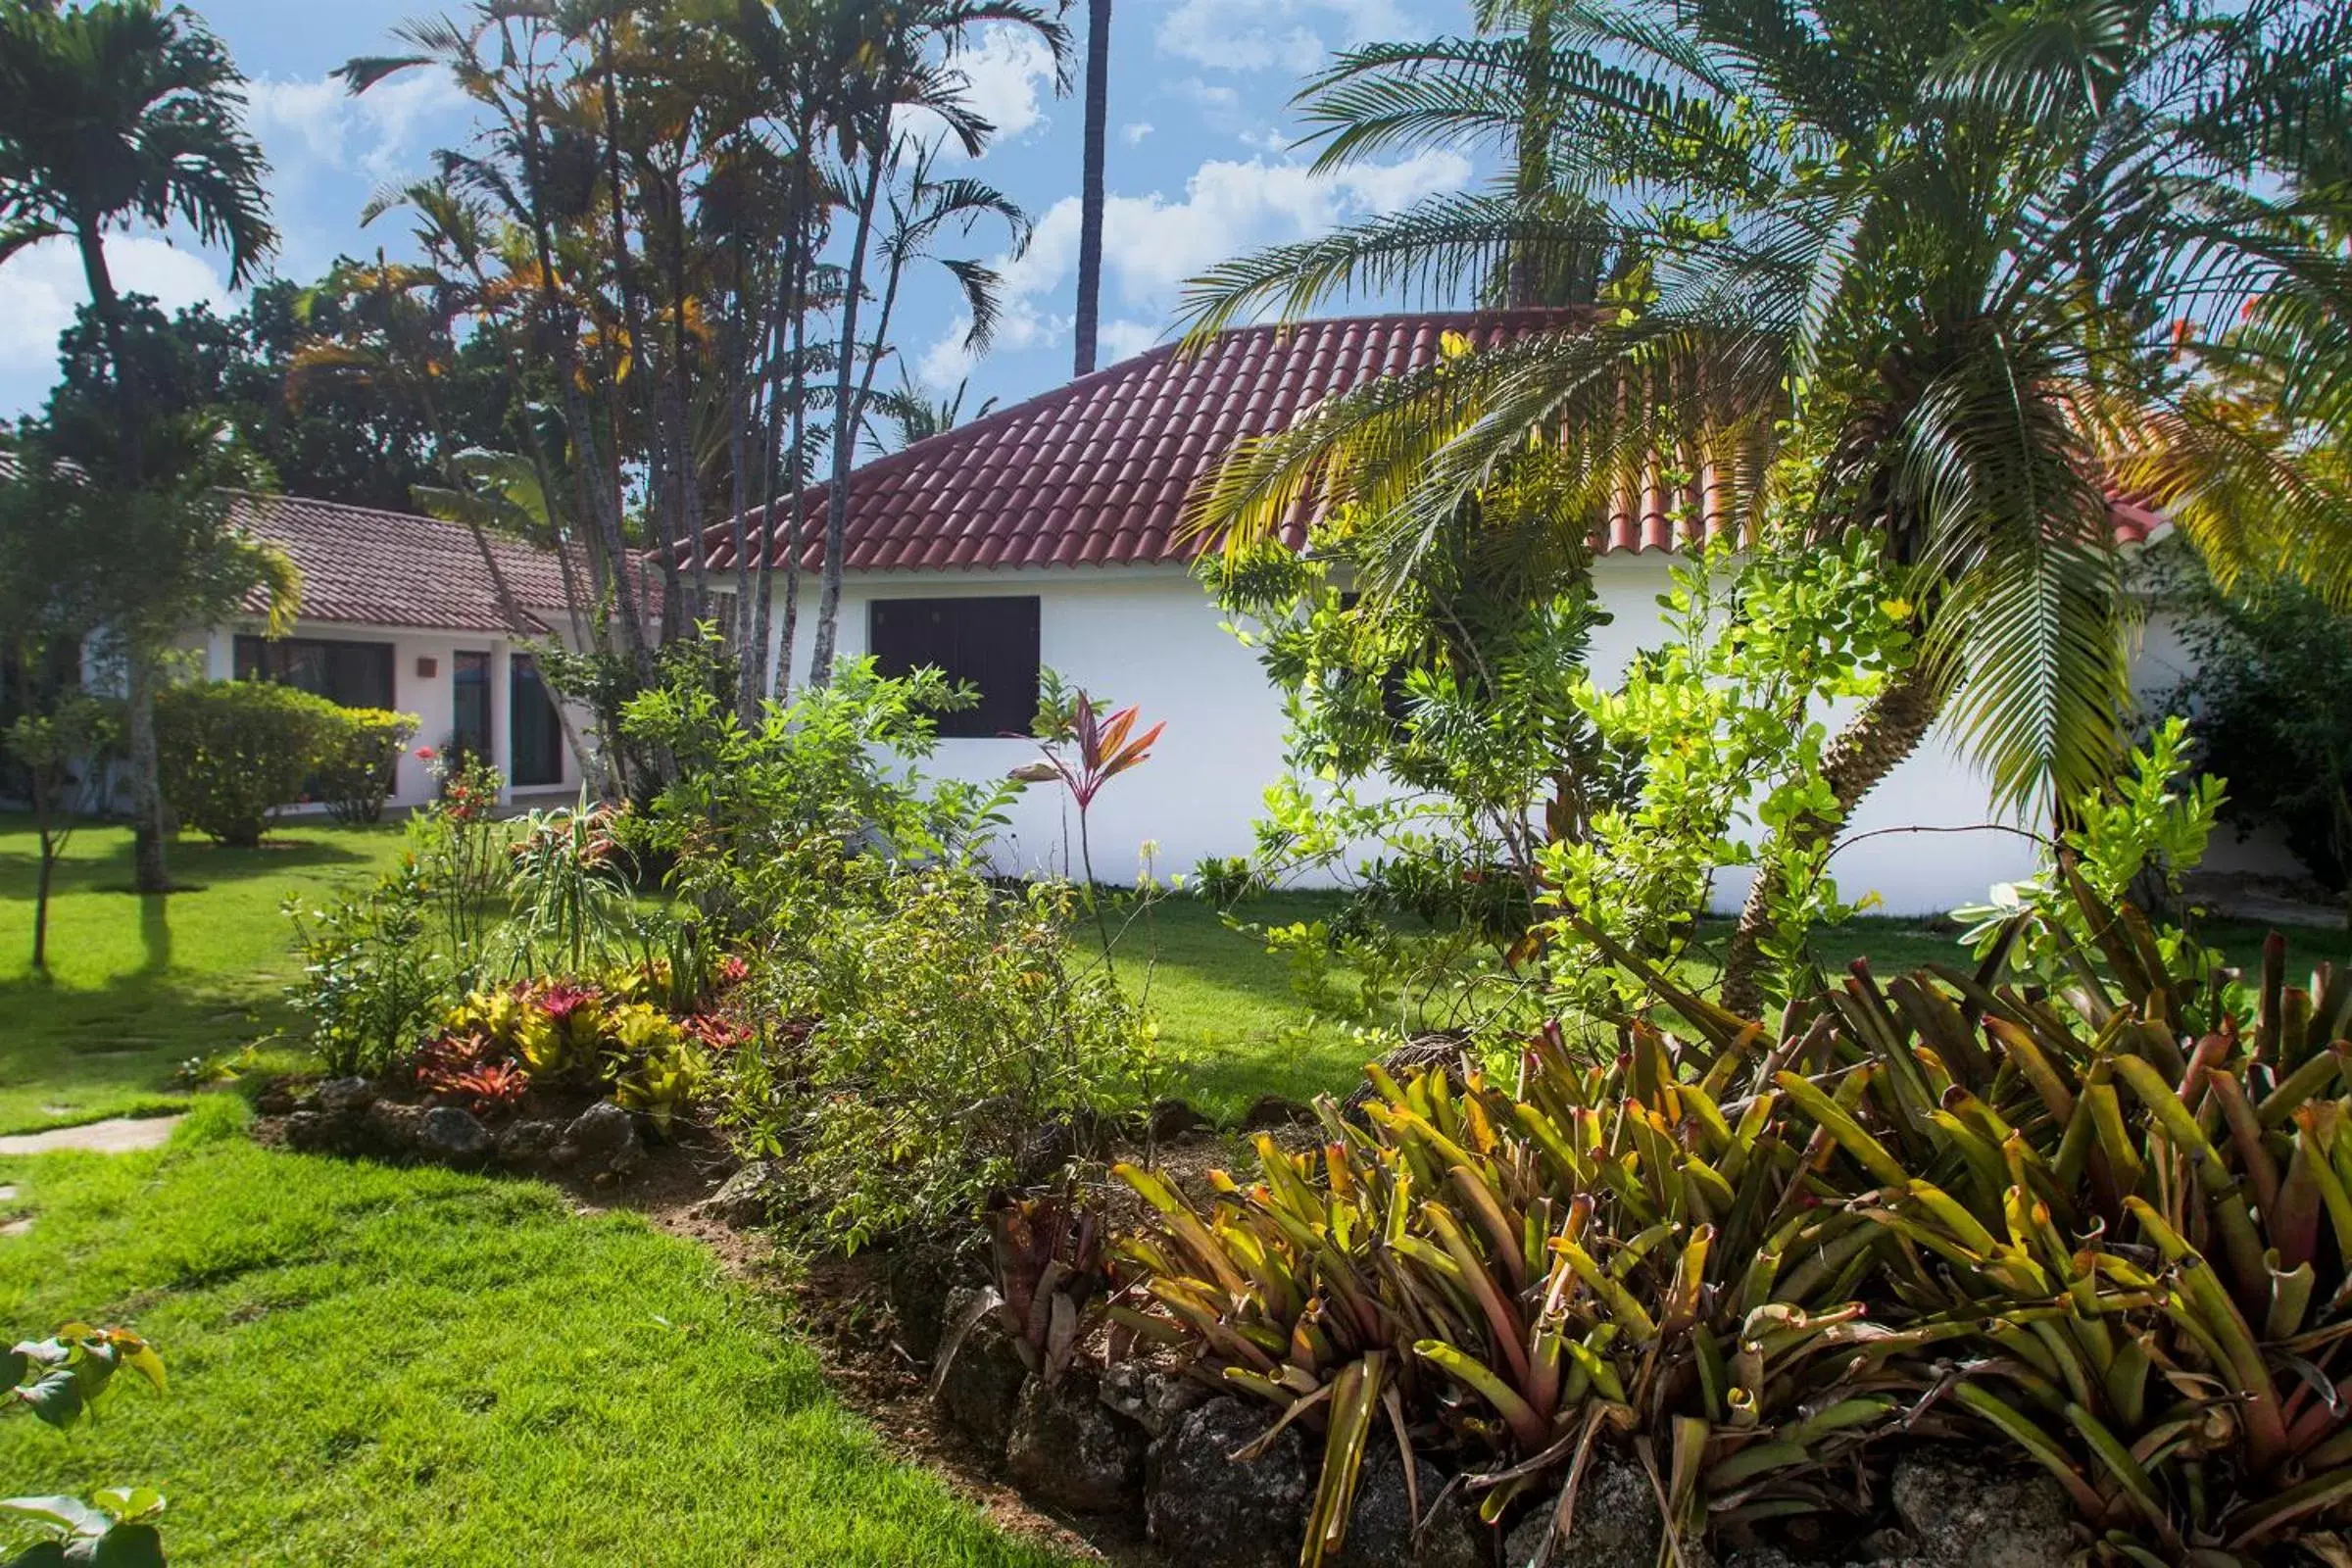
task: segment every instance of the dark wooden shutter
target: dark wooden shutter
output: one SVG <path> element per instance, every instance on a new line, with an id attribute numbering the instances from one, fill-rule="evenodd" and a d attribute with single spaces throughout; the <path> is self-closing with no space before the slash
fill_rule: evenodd
<path id="1" fill-rule="evenodd" d="M 899 677 L 920 667 L 936 667 L 953 680 L 975 687 L 981 696 L 977 706 L 938 715 L 938 733 L 944 738 L 982 738 L 1029 731 L 1039 698 L 1040 600 L 1034 596 L 875 600 L 869 603 L 869 647 L 882 673 Z"/>

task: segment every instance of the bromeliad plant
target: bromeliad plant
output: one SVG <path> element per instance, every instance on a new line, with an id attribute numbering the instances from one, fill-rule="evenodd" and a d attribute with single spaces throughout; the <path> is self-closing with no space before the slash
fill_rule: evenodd
<path id="1" fill-rule="evenodd" d="M 1838 1461 L 1894 1416 L 1922 1379 L 1912 1363 L 1948 1327 L 1876 1323 L 1855 1292 L 1883 1234 L 1865 1216 L 1824 1200 L 1806 1123 L 1786 1096 L 1770 1090 L 1729 1102 L 1757 1067 L 1758 1036 L 1740 1036 L 1702 1068 L 1659 1031 L 1641 1026 L 1614 1062 L 1582 1065 L 1554 1028 L 1526 1044 L 1516 1094 L 1474 1074 L 1458 1092 L 1435 1071 L 1400 1085 L 1372 1067 L 1379 1096 L 1356 1126 L 1324 1102 L 1322 1150 L 1293 1155 L 1260 1139 L 1261 1180 L 1246 1187 L 1221 1176 L 1212 1211 L 1201 1216 L 1154 1176 L 1126 1166 L 1119 1173 L 1157 1213 L 1157 1223 L 1119 1245 L 1157 1309 L 1119 1314 L 1137 1332 L 1189 1349 L 1208 1371 L 1324 1432 L 1325 1460 L 1302 1559 L 1311 1566 L 1342 1545 L 1358 1468 L 1382 1411 L 1399 1444 L 1442 1446 L 1483 1470 L 1468 1479 L 1490 1523 L 1540 1483 L 1560 1480 L 1553 1528 L 1570 1527 L 1579 1479 L 1597 1442 L 1634 1442 L 1668 1503 L 1674 1532 L 1856 1503 Z"/>
<path id="2" fill-rule="evenodd" d="M 1971 1325 L 1950 1396 L 1962 1409 L 2014 1442 L 2060 1480 L 2111 1556 L 2146 1563 L 2239 1564 L 2346 1510 L 2352 1490 L 2352 980 L 2322 967 L 2307 989 L 2286 984 L 2283 943 L 2273 937 L 2245 1022 L 2212 993 L 2202 965 L 2168 971 L 2163 939 L 2134 909 L 2109 907 L 2075 878 L 2076 917 L 2101 951 L 2096 968 L 2076 955 L 2076 985 L 2043 999 L 1948 971 L 1878 984 L 1863 965 L 1828 1003 L 1850 1092 L 1833 1129 L 1842 1159 L 1875 1184 L 1848 1204 L 1901 1239 L 1883 1258 L 1882 1287 L 1912 1310 Z"/>
<path id="3" fill-rule="evenodd" d="M 1677 1535 L 1856 1502 L 1864 1447 L 1886 1433 L 2000 1437 L 2059 1478 L 2109 1561 L 2238 1565 L 2352 1514 L 2352 986 L 2328 970 L 2291 987 L 2275 938 L 2257 985 L 2242 986 L 2061 868 L 2072 908 L 2056 932 L 2011 932 L 1973 973 L 1938 966 L 1882 984 L 1861 964 L 1844 985 L 1794 1010 L 1777 1046 L 1650 970 L 1642 975 L 1703 1039 L 1687 1048 L 1632 1018 L 1615 1060 L 1580 1064 L 1549 1030 L 1527 1045 L 1513 1093 L 1474 1075 L 1457 1091 L 1439 1073 L 1399 1085 L 1379 1074 L 1363 1127 L 1324 1106 L 1324 1148 L 1294 1156 L 1261 1140 L 1258 1183 L 1225 1180 L 1204 1215 L 1146 1172 L 1122 1171 L 1158 1216 L 1118 1250 L 1155 1304 L 1123 1320 L 1325 1435 L 1325 1462 L 1304 1554 L 1310 1565 L 1340 1544 L 1358 1464 L 1383 1407 L 1399 1440 L 1465 1460 L 1491 1520 L 1537 1484 L 1558 1482 L 1554 1518 L 1566 1527 L 1586 1458 L 1598 1442 L 1627 1445 L 1649 1470 Z M 2010 952 L 2087 934 L 2060 956 L 2061 987 L 2003 983 Z"/>

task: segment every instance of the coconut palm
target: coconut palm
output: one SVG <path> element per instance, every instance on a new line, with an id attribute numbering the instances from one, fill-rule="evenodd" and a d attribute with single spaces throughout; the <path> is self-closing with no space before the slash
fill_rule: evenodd
<path id="1" fill-rule="evenodd" d="M 262 179 L 267 168 L 258 146 L 242 129 L 243 78 L 217 38 L 184 7 L 164 11 L 154 0 L 105 0 L 62 10 L 45 0 L 0 0 L 0 263 L 27 244 L 62 235 L 74 239 L 112 362 L 120 412 L 118 483 L 134 490 L 147 479 L 149 433 L 136 378 L 128 373 L 122 306 L 108 266 L 104 233 L 136 220 L 159 228 L 176 219 L 227 255 L 231 286 L 242 285 L 275 245 Z M 128 750 L 135 797 L 135 884 L 144 892 L 168 887 L 152 705 L 159 649 L 141 646 L 128 657 Z"/>
<path id="2" fill-rule="evenodd" d="M 1108 57 L 1111 0 L 1088 0 L 1087 18 L 1084 142 L 1081 204 L 1081 229 L 1077 272 L 1077 297 L 1074 324 L 1074 374 L 1083 376 L 1096 369 L 1100 306 L 1102 230 L 1105 202 L 1105 149 Z"/>
<path id="3" fill-rule="evenodd" d="M 1327 168 L 1413 144 L 1485 142 L 1505 161 L 1544 158 L 1544 178 L 1438 197 L 1330 236 L 1256 253 L 1199 279 L 1188 304 L 1198 333 L 1265 308 L 1292 315 L 1346 293 L 1489 291 L 1499 270 L 1607 279 L 1601 312 L 1456 364 L 1368 386 L 1236 455 L 1195 504 L 1195 524 L 1247 546 L 1308 495 L 1365 509 L 1373 592 L 1404 577 L 1446 520 L 1531 437 L 1561 441 L 1565 526 L 1677 469 L 1707 508 L 1752 529 L 1772 475 L 1800 474 L 1798 538 L 1863 525 L 1879 530 L 1923 656 L 1860 711 L 1824 758 L 1831 808 L 1784 830 L 1822 842 L 1940 719 L 2019 809 L 2094 785 L 2112 758 L 2129 698 L 2109 486 L 2122 481 L 2177 519 L 2218 564 L 2322 561 L 2352 590 L 2352 497 L 2275 443 L 2215 416 L 2200 395 L 2199 348 L 2228 339 L 2253 301 L 2284 292 L 2345 302 L 2345 255 L 2310 237 L 2306 208 L 2335 200 L 2301 166 L 2341 117 L 2347 22 L 2318 0 L 2260 0 L 2221 17 L 2181 0 L 2063 0 L 2027 9 L 1972 0 L 1851 6 L 1839 0 L 1672 0 L 1639 12 L 1602 0 L 1561 0 L 1486 36 L 1366 48 L 1343 56 L 1300 94 Z M 1762 878 L 1735 939 L 1726 1001 L 1750 1008 L 1773 888 Z"/>

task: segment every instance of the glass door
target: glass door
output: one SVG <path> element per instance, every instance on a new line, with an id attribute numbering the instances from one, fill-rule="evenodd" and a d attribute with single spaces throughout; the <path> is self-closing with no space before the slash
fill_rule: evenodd
<path id="1" fill-rule="evenodd" d="M 458 651 L 453 660 L 453 726 L 448 748 L 453 756 L 453 766 L 460 759 L 466 763 L 488 763 L 492 760 L 491 724 L 490 655 L 486 652 Z"/>

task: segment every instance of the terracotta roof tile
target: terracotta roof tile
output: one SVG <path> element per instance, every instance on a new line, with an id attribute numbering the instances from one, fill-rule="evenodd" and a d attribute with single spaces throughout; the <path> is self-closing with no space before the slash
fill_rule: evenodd
<path id="1" fill-rule="evenodd" d="M 502 610 L 471 533 L 462 525 L 412 514 L 305 499 L 233 492 L 230 520 L 243 532 L 281 548 L 302 572 L 301 616 L 307 620 L 350 622 L 500 634 L 544 635 L 566 618 L 562 565 L 554 552 L 508 539 L 493 542 L 501 571 L 527 623 L 515 626 Z M 244 608 L 257 614 L 268 608 L 258 597 Z"/>
<path id="2" fill-rule="evenodd" d="M 852 569 L 882 570 L 987 564 L 1103 564 L 1190 561 L 1201 545 L 1183 528 L 1184 502 L 1238 439 L 1282 429 L 1318 401 L 1432 362 L 1445 331 L 1461 332 L 1483 349 L 1573 325 L 1577 312 L 1429 312 L 1240 327 L 1221 334 L 1196 355 L 1163 346 L 870 463 L 852 474 L 845 562 Z M 1672 550 L 1723 527 L 1719 484 L 1705 479 L 1671 490 L 1655 475 L 1627 495 L 1593 533 L 1598 552 Z M 804 496 L 804 566 L 821 565 L 825 491 L 820 485 Z M 2161 520 L 2151 511 L 2120 497 L 2115 510 L 2118 539 L 2137 543 Z M 734 569 L 733 525 L 720 524 L 704 535 L 712 571 Z M 780 514 L 766 532 L 769 550 L 782 550 L 787 525 Z M 1302 514 L 1285 532 L 1301 543 L 1310 518 Z"/>

